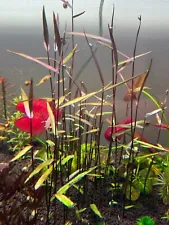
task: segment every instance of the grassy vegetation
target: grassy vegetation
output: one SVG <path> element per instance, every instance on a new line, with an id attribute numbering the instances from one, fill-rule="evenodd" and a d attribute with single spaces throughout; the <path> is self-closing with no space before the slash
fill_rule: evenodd
<path id="1" fill-rule="evenodd" d="M 139 75 L 135 74 L 135 60 L 140 57 L 144 57 L 147 53 L 136 55 L 137 45 L 141 24 L 141 17 L 138 18 L 139 25 L 132 57 L 119 61 L 119 54 L 123 54 L 116 47 L 113 31 L 114 10 L 112 14 L 111 23 L 108 27 L 110 38 L 108 39 L 90 34 L 74 32 L 74 19 L 81 15 L 85 12 L 73 15 L 73 5 L 68 5 L 64 2 L 64 7 L 69 7 L 72 12 L 72 31 L 60 34 L 58 23 L 58 18 L 53 12 L 54 40 L 54 53 L 50 52 L 49 33 L 44 7 L 42 12 L 43 22 L 44 44 L 46 51 L 46 57 L 38 58 L 9 50 L 13 54 L 18 55 L 39 64 L 48 70 L 48 74 L 40 80 L 38 84 L 51 90 L 51 96 L 47 97 L 36 98 L 36 89 L 32 78 L 26 82 L 28 91 L 21 89 L 21 96 L 14 99 L 13 104 L 16 108 L 15 113 L 10 112 L 7 92 L 8 84 L 6 79 L 2 77 L 0 81 L 2 89 L 2 104 L 3 116 L 1 116 L 1 136 L 2 148 L 5 143 L 16 153 L 9 163 L 0 162 L 0 176 L 10 173 L 13 164 L 22 161 L 28 162 L 19 176 L 18 180 L 14 182 L 13 192 L 7 191 L 1 202 L 2 210 L 0 217 L 4 224 L 26 224 L 29 220 L 30 224 L 38 224 L 39 218 L 38 211 L 43 199 L 46 212 L 44 216 L 44 224 L 57 224 L 56 212 L 58 201 L 63 204 L 63 224 L 74 224 L 67 216 L 73 210 L 77 223 L 82 224 L 89 224 L 88 219 L 82 216 L 89 207 L 97 219 L 97 224 L 104 224 L 104 219 L 94 198 L 87 207 L 83 207 L 82 200 L 87 197 L 91 182 L 94 187 L 93 194 L 98 188 L 100 182 L 110 178 L 109 186 L 105 184 L 105 189 L 111 191 L 110 207 L 120 204 L 122 213 L 130 208 L 134 207 L 134 202 L 142 195 L 150 195 L 155 185 L 160 187 L 159 192 L 164 202 L 168 204 L 169 200 L 168 180 L 169 162 L 168 147 L 160 145 L 159 140 L 162 128 L 166 130 L 166 135 L 169 135 L 167 116 L 165 112 L 168 92 L 163 103 L 159 103 L 157 99 L 153 96 L 145 85 L 148 76 L 151 69 L 152 60 L 149 67 Z M 89 92 L 84 82 L 77 82 L 74 72 L 74 59 L 78 49 L 74 39 L 75 34 L 82 37 L 86 41 L 92 55 L 85 66 L 92 60 L 96 67 L 101 86 L 93 92 Z M 111 66 L 112 70 L 109 83 L 105 83 L 104 77 L 95 53 L 98 49 L 93 49 L 89 42 L 90 38 L 94 39 L 98 44 L 108 48 L 112 62 Z M 117 90 L 120 86 L 127 87 L 127 91 L 124 97 L 124 105 L 126 105 L 126 117 L 119 122 L 116 108 Z M 137 120 L 140 100 L 143 94 L 147 101 L 153 102 L 156 109 L 151 112 L 147 112 L 141 120 Z M 23 194 L 27 200 L 16 209 L 16 199 L 11 207 L 11 211 L 6 210 L 7 205 L 6 201 L 13 197 L 16 191 Z M 158 136 L 153 145 L 147 141 L 144 133 L 147 126 L 157 126 Z M 128 65 L 132 65 L 131 77 L 127 80 L 122 74 Z M 71 51 L 67 54 L 67 45 L 64 38 L 71 35 Z M 102 26 L 101 20 L 103 1 L 101 1 L 100 16 L 100 26 Z M 151 117 L 157 118 L 157 124 L 151 124 Z M 73 201 L 71 196 L 72 190 L 78 197 Z M 107 141 L 107 146 L 102 144 L 103 135 Z M 104 106 L 108 106 L 109 111 L 104 111 Z M 103 130 L 104 123 L 108 129 Z M 136 224 L 147 224 L 140 221 Z M 122 82 L 117 82 L 120 76 Z M 27 213 L 22 213 L 25 208 Z M 102 35 L 102 29 L 99 34 Z"/>

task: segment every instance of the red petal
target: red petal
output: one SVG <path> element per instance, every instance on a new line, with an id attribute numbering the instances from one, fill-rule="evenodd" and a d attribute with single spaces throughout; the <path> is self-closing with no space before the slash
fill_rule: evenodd
<path id="1" fill-rule="evenodd" d="M 37 135 L 42 133 L 45 132 L 45 126 L 44 122 L 41 117 L 36 117 L 36 116 L 32 118 L 32 133 L 33 135 Z M 15 122 L 15 126 L 21 130 L 25 132 L 30 133 L 30 118 L 26 117 L 22 117 L 22 118 L 16 120 Z"/>
<path id="2" fill-rule="evenodd" d="M 112 133 L 114 132 L 110 130 L 112 130 L 112 127 L 111 127 L 107 128 L 108 129 L 104 132 L 104 136 L 107 141 L 111 141 L 111 131 Z"/>
<path id="3" fill-rule="evenodd" d="M 16 106 L 16 110 L 17 110 L 21 112 L 26 114 L 25 109 L 23 102 L 19 102 Z"/>
<path id="4" fill-rule="evenodd" d="M 122 120 L 121 124 L 128 124 L 133 122 L 131 117 L 126 117 L 126 118 Z"/>
<path id="5" fill-rule="evenodd" d="M 38 112 L 40 111 L 38 110 L 47 110 L 47 103 L 46 105 L 47 101 L 44 99 L 34 99 L 33 102 L 33 111 Z M 17 110 L 21 112 L 25 113 L 25 109 L 24 104 L 23 102 L 19 102 L 16 107 Z"/>
<path id="6" fill-rule="evenodd" d="M 113 132 L 112 129 L 112 127 L 110 127 L 108 128 L 107 129 L 104 133 L 104 136 L 107 141 L 111 141 L 112 137 L 112 135 L 122 131 L 126 129 L 119 127 L 113 128 Z M 124 135 L 125 134 L 121 134 L 117 136 L 117 139 L 120 140 Z"/>

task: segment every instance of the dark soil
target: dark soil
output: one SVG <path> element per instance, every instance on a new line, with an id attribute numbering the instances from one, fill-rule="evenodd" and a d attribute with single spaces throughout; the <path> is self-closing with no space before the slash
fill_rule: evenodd
<path id="1" fill-rule="evenodd" d="M 138 218 L 145 215 L 152 217 L 157 225 L 167 225 L 167 220 L 161 218 L 165 214 L 168 209 L 168 206 L 164 205 L 157 193 L 157 189 L 154 189 L 151 195 L 147 196 L 141 196 L 138 201 L 133 203 L 136 206 L 123 212 L 121 197 L 114 199 L 121 203 L 121 205 L 114 205 L 110 206 L 109 203 L 112 199 L 112 194 L 107 187 L 108 187 L 111 179 L 104 179 L 106 180 L 101 180 L 96 183 L 91 181 L 85 183 L 89 185 L 86 188 L 85 198 L 74 189 L 71 189 L 67 194 L 72 200 L 78 204 L 78 209 L 88 208 L 80 216 L 84 219 L 79 222 L 77 221 L 77 217 L 74 209 L 68 209 L 59 202 L 57 200 L 55 206 L 54 202 L 50 209 L 53 213 L 52 218 L 48 224 L 64 225 L 67 221 L 71 221 L 75 225 L 82 224 L 95 225 L 99 225 L 99 219 L 94 214 L 89 207 L 92 202 L 96 204 L 104 219 L 105 225 L 135 225 Z M 12 163 L 8 167 L 5 163 L 5 168 L 0 170 L 0 224 L 5 225 L 18 225 L 35 224 L 34 217 L 30 215 L 34 208 L 37 208 L 37 212 L 36 225 L 43 225 L 47 224 L 46 221 L 47 209 L 46 205 L 44 188 L 39 189 L 36 193 L 36 202 L 31 202 L 29 195 L 33 197 L 34 193 L 33 189 L 31 187 L 31 183 L 26 185 L 24 182 L 27 176 L 27 172 L 25 168 L 30 162 L 30 159 L 21 160 L 16 163 Z M 13 155 L 7 151 L 0 151 L 0 162 L 9 162 Z M 126 201 L 126 205 L 129 205 L 130 203 Z M 86 219 L 89 223 L 84 223 Z"/>

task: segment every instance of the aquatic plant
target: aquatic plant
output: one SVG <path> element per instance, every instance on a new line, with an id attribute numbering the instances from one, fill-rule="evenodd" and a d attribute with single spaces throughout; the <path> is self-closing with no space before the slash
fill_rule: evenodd
<path id="1" fill-rule="evenodd" d="M 165 115 L 165 110 L 150 93 L 146 91 L 145 83 L 151 68 L 151 61 L 148 69 L 141 74 L 135 75 L 135 60 L 149 53 L 136 55 L 137 40 L 141 24 L 141 17 L 139 17 L 139 24 L 133 56 L 128 58 L 116 48 L 113 32 L 113 13 L 111 23 L 108 27 L 109 38 L 74 31 L 74 19 L 80 16 L 85 12 L 73 15 L 73 4 L 69 5 L 69 1 L 62 1 L 65 7 L 69 6 L 72 13 L 72 31 L 60 34 L 58 17 L 53 12 L 54 40 L 54 57 L 51 56 L 48 25 L 44 6 L 42 12 L 44 43 L 46 57 L 36 57 L 9 50 L 7 51 L 41 65 L 48 70 L 48 74 L 41 78 L 37 85 L 50 85 L 51 96 L 47 98 L 34 98 L 33 94 L 36 90 L 33 85 L 33 78 L 25 83 L 29 87 L 28 96 L 21 88 L 21 98 L 16 103 L 16 111 L 10 117 L 11 126 L 7 133 L 12 134 L 11 142 L 15 143 L 18 151 L 10 161 L 10 165 L 29 158 L 29 163 L 24 167 L 24 171 L 17 177 L 22 181 L 20 187 L 15 183 L 16 187 L 11 195 L 23 189 L 27 202 L 21 202 L 21 214 L 23 224 L 28 224 L 29 220 L 34 224 L 38 224 L 39 220 L 38 208 L 43 199 L 46 213 L 43 217 L 45 224 L 57 224 L 58 215 L 57 207 L 60 203 L 63 208 L 63 224 L 71 224 L 75 221 L 81 224 L 88 224 L 88 209 L 95 215 L 95 224 L 104 224 L 104 219 L 98 205 L 101 198 L 105 196 L 102 190 L 99 194 L 100 199 L 96 199 L 96 192 L 103 182 L 105 192 L 109 190 L 112 194 L 110 201 L 122 207 L 123 211 L 134 206 L 125 202 L 127 198 L 130 202 L 136 201 L 141 194 L 151 194 L 154 181 L 164 170 L 163 159 L 160 152 L 166 153 L 167 148 L 155 143 L 149 143 L 144 134 L 147 124 L 151 125 L 151 120 L 148 124 L 147 118 L 154 116 L 166 120 L 158 124 L 167 124 L 167 119 Z M 91 60 L 92 58 L 96 67 L 101 86 L 94 91 L 90 92 L 82 80 L 79 83 L 77 79 Z M 75 78 L 74 73 L 74 60 L 79 48 L 75 43 L 74 36 L 80 36 L 84 38 L 90 51 L 91 56 L 82 67 Z M 111 50 L 111 73 L 110 82 L 106 84 L 96 53 L 99 44 Z M 126 106 L 126 111 L 121 113 L 124 119 L 118 124 L 118 114 L 116 109 L 117 87 L 124 85 L 128 86 L 124 98 Z M 142 94 L 154 103 L 157 109 L 146 113 L 140 121 L 138 117 L 139 104 Z M 14 206 L 12 204 L 12 212 L 6 213 L 7 203 L 2 199 L 4 224 L 17 216 L 18 210 L 13 210 Z M 103 125 L 108 120 L 110 126 L 106 130 L 103 135 L 108 142 L 108 146 L 102 145 Z M 132 70 L 131 77 L 127 79 L 122 74 L 126 67 L 132 63 Z M 91 194 L 92 198 L 89 206 L 82 207 L 86 197 Z M 67 54 L 69 43 L 65 38 L 70 35 L 72 48 Z M 89 43 L 90 38 L 96 42 L 96 48 Z M 27 211 L 26 219 L 22 212 L 27 206 Z M 144 224 L 149 220 L 144 218 L 139 220 Z M 119 60 L 119 54 L 126 58 L 122 61 Z M 113 201 L 120 195 L 121 202 Z M 109 184 L 105 182 L 107 178 L 111 180 Z M 18 218 L 14 224 L 20 224 Z M 79 196 L 74 198 L 72 192 Z M 72 213 L 70 218 L 68 220 L 68 213 Z M 105 106 L 110 109 L 105 111 Z M 6 220 L 11 213 L 11 218 Z"/>
<path id="2" fill-rule="evenodd" d="M 136 224 L 139 225 L 155 225 L 155 223 L 153 219 L 151 217 L 147 216 L 143 216 L 143 217 L 138 218 Z"/>

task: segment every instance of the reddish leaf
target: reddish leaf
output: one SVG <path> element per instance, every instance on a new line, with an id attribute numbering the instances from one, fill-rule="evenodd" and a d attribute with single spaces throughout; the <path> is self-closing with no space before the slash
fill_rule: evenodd
<path id="1" fill-rule="evenodd" d="M 141 74 L 138 78 L 137 78 L 133 80 L 133 92 L 132 94 L 132 89 L 131 85 L 130 87 L 126 93 L 124 99 L 124 101 L 131 101 L 131 99 L 134 100 L 138 99 L 136 97 L 136 93 L 139 92 L 142 87 L 143 87 L 148 74 L 146 73 Z"/>
<path id="2" fill-rule="evenodd" d="M 144 138 L 140 132 L 136 131 L 135 130 L 134 137 L 135 138 L 136 138 L 140 141 L 142 141 L 146 143 L 148 143 L 148 141 Z M 156 152 L 154 148 L 149 148 L 149 149 L 151 153 L 155 153 Z"/>
<path id="3" fill-rule="evenodd" d="M 153 124 L 153 126 L 163 129 L 169 130 L 169 126 L 165 124 Z"/>

